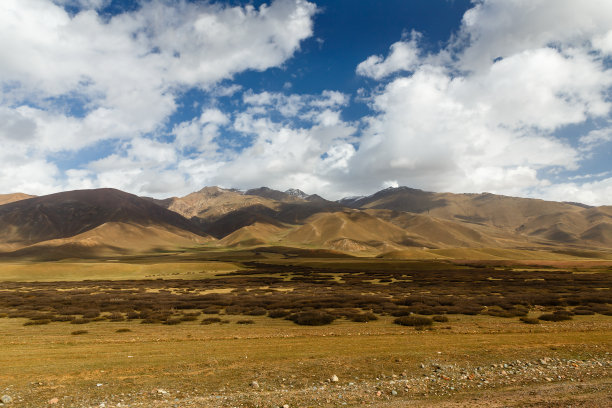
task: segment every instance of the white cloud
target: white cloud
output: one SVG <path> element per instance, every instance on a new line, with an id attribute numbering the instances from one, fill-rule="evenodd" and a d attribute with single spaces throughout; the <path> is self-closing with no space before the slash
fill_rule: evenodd
<path id="1" fill-rule="evenodd" d="M 5 121 L 0 122 L 0 138 L 14 140 L 24 144 L 22 160 L 40 160 L 44 163 L 49 152 L 77 151 L 103 140 L 113 139 L 135 144 L 142 143 L 142 137 L 157 133 L 177 107 L 176 101 L 183 90 L 194 87 L 210 91 L 210 95 L 227 96 L 240 90 L 240 85 L 216 86 L 218 82 L 245 70 L 262 70 L 281 65 L 299 49 L 300 42 L 312 35 L 312 18 L 316 10 L 315 5 L 304 0 L 276 0 L 257 9 L 252 6 L 233 7 L 203 2 L 196 3 L 183 1 L 172 2 L 157 0 L 142 2 L 137 10 L 107 18 L 99 17 L 98 10 L 109 4 L 106 0 L 3 0 L 0 5 L 0 115 Z M 210 126 L 208 130 L 198 130 L 212 135 L 223 120 L 211 112 L 204 112 L 196 127 Z M 82 106 L 85 111 L 76 116 L 65 108 L 74 104 Z M 65 5 L 79 7 L 81 11 L 72 16 L 63 9 Z M 195 143 L 178 136 L 178 148 Z M 12 184 L 1 184 L 0 189 L 10 191 Z M 58 183 L 40 183 L 36 185 L 62 185 Z M 35 193 L 47 190 L 43 189 L 29 191 Z"/>
<path id="2" fill-rule="evenodd" d="M 217 3 L 157 0 L 142 2 L 137 10 L 104 19 L 97 12 L 109 2 L 105 0 L 0 0 L 0 163 L 0 190 L 44 193 L 61 189 L 111 186 L 146 195 L 185 194 L 212 183 L 236 188 L 266 185 L 281 189 L 295 187 L 330 198 L 369 193 L 384 186 L 405 185 L 436 191 L 473 192 L 484 191 L 595 203 L 610 202 L 612 179 L 588 182 L 578 178 L 565 183 L 552 183 L 546 176 L 571 170 L 578 174 L 582 164 L 601 144 L 612 142 L 608 128 L 594 130 L 572 142 L 555 136 L 565 126 L 610 121 L 612 77 L 608 58 L 612 53 L 612 2 L 605 0 L 555 0 L 481 0 L 465 15 L 460 29 L 437 54 L 420 48 L 421 35 L 415 32 L 391 45 L 387 56 L 372 55 L 356 67 L 357 74 L 379 81 L 371 90 L 360 89 L 355 96 L 329 89 L 315 96 L 266 91 L 247 91 L 230 80 L 239 72 L 280 67 L 299 49 L 301 41 L 311 36 L 316 6 L 303 0 L 277 0 L 262 8 L 221 6 Z M 61 173 L 50 155 L 72 154 L 110 138 L 118 147 L 103 158 Z M 169 136 L 159 132 L 176 110 L 180 94 L 195 87 L 214 99 L 205 106 L 193 103 L 198 115 L 173 125 Z M 346 122 L 341 113 L 352 100 L 367 101 L 374 112 L 359 123 Z M 221 109 L 220 98 L 233 96 L 232 111 Z M 75 100 L 83 104 L 83 112 L 74 115 L 69 109 Z M 79 6 L 83 10 L 74 16 L 65 11 L 63 5 Z"/>
<path id="3" fill-rule="evenodd" d="M 558 169 L 577 170 L 585 156 L 566 141 L 555 137 L 555 131 L 569 125 L 582 125 L 589 119 L 607 118 L 611 108 L 609 95 L 612 85 L 612 72 L 592 46 L 604 48 L 595 40 L 612 28 L 612 2 L 594 0 L 585 2 L 559 1 L 553 7 L 546 1 L 509 1 L 492 0 L 479 2 L 464 17 L 460 32 L 451 44 L 437 55 L 426 55 L 417 49 L 410 52 L 414 58 L 393 58 L 399 43 L 395 43 L 388 58 L 370 57 L 358 66 L 357 72 L 381 80 L 392 73 L 402 72 L 390 82 L 373 92 L 370 102 L 377 113 L 369 118 L 357 152 L 349 161 L 350 176 L 338 181 L 344 186 L 353 185 L 357 193 L 365 193 L 377 188 L 382 180 L 394 180 L 401 184 L 437 191 L 470 192 L 488 191 L 506 194 L 525 195 L 548 188 L 550 181 L 542 176 L 544 170 Z M 580 141 L 586 145 L 601 141 L 602 134 L 596 132 Z M 410 47 L 419 47 L 413 38 Z M 600 184 L 589 184 L 594 189 Z"/>
<path id="4" fill-rule="evenodd" d="M 412 71 L 418 67 L 421 63 L 420 52 L 418 41 L 421 36 L 418 32 L 412 31 L 410 40 L 397 42 L 391 45 L 389 54 L 386 58 L 376 55 L 371 56 L 357 66 L 356 72 L 360 75 L 369 77 L 379 80 L 399 71 Z"/>
<path id="5" fill-rule="evenodd" d="M 554 184 L 535 190 L 532 195 L 545 199 L 557 201 L 565 201 L 578 202 L 590 205 L 611 205 L 610 197 L 612 197 L 612 178 L 606 178 L 597 181 L 582 183 L 581 184 L 572 182 Z"/>
<path id="6" fill-rule="evenodd" d="M 222 127 L 229 124 L 230 120 L 226 114 L 215 108 L 204 109 L 200 117 L 187 122 L 183 122 L 175 126 L 172 132 L 175 136 L 175 147 L 178 149 L 193 149 L 201 155 L 205 155 L 208 157 L 218 149 L 218 144 L 213 140 L 220 135 L 219 130 Z"/>
<path id="7" fill-rule="evenodd" d="M 235 115 L 232 127 L 239 137 L 252 140 L 248 146 L 239 152 L 225 151 L 216 158 L 216 166 L 211 166 L 210 161 L 203 157 L 194 158 L 185 164 L 181 163 L 181 168 L 190 172 L 190 179 L 194 184 L 199 183 L 248 188 L 265 185 L 281 189 L 298 186 L 306 191 L 329 196 L 335 193 L 334 173 L 346 173 L 349 159 L 356 151 L 351 143 L 354 139 L 355 127 L 340 118 L 340 109 L 348 102 L 348 97 L 338 92 L 324 91 L 319 95 L 292 95 L 265 92 L 256 94 L 249 90 L 242 96 L 247 110 Z M 298 116 L 303 124 L 297 126 L 293 120 Z"/>
<path id="8" fill-rule="evenodd" d="M 589 133 L 583 136 L 579 139 L 581 150 L 588 152 L 592 151 L 597 147 L 601 145 L 612 141 L 612 128 L 603 128 L 590 131 Z"/>
<path id="9" fill-rule="evenodd" d="M 612 29 L 605 34 L 600 35 L 593 37 L 593 46 L 598 50 L 604 54 L 609 56 L 612 55 Z"/>
<path id="10" fill-rule="evenodd" d="M 75 7 L 79 9 L 94 9 L 98 10 L 110 5 L 112 0 L 53 0 L 53 2 L 59 5 Z"/>
<path id="11" fill-rule="evenodd" d="M 506 58 L 528 50 L 551 46 L 565 48 L 581 48 L 590 42 L 611 30 L 612 2 L 605 0 L 586 0 L 578 2 L 574 0 L 478 0 L 473 8 L 467 11 L 464 16 L 461 29 L 455 47 L 466 47 L 461 49 L 460 64 L 461 68 L 471 70 L 488 69 L 493 60 L 499 57 Z"/>

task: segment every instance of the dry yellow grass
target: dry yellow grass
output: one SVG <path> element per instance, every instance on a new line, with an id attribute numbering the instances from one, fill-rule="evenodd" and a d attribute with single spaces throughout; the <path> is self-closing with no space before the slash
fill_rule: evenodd
<path id="1" fill-rule="evenodd" d="M 42 407 L 57 398 L 57 406 L 74 407 L 119 407 L 266 407 L 287 404 L 291 407 L 328 406 L 380 407 L 429 406 L 567 406 L 607 406 L 612 387 L 612 315 L 575 315 L 571 321 L 527 325 L 514 318 L 504 318 L 485 315 L 450 315 L 448 323 L 435 323 L 432 330 L 418 330 L 393 324 L 393 317 L 381 315 L 379 320 L 361 324 L 340 319 L 327 326 L 317 327 L 298 326 L 290 321 L 259 316 L 213 315 L 231 321 L 227 324 L 200 325 L 198 320 L 177 325 L 141 324 L 138 320 L 121 322 L 101 321 L 77 325 L 64 322 L 26 326 L 23 318 L 0 318 L 0 394 L 10 394 L 20 407 Z M 83 279 L 200 279 L 239 269 L 240 263 L 193 260 L 199 256 L 219 257 L 223 252 L 182 254 L 117 261 L 33 263 L 0 263 L 0 280 L 73 281 L 76 288 Z M 372 259 L 313 259 L 290 258 L 265 261 L 271 264 L 325 267 L 326 273 L 335 277 L 335 270 L 367 271 L 372 269 L 459 270 L 467 267 L 449 262 L 403 261 Z M 509 374 L 517 360 L 531 365 L 519 374 Z M 255 324 L 241 326 L 235 322 L 246 319 L 253 320 Z M 555 363 L 541 366 L 540 359 L 554 359 Z M 334 374 L 340 379 L 337 383 L 326 381 Z M 248 258 L 249 251 L 234 253 Z M 72 335 L 75 330 L 85 330 L 84 334 Z M 250 386 L 256 380 L 259 388 Z"/>
<path id="2" fill-rule="evenodd" d="M 0 356 L 0 387 L 12 387 L 11 392 L 24 400 L 22 406 L 38 406 L 52 398 L 67 396 L 72 406 L 87 406 L 104 401 L 118 401 L 123 394 L 124 401 L 144 401 L 157 399 L 156 389 L 168 390 L 174 398 L 188 402 L 201 397 L 201 406 L 232 406 L 228 403 L 212 404 L 210 396 L 225 395 L 233 402 L 243 401 L 246 406 L 255 406 L 257 401 L 291 401 L 293 406 L 306 406 L 344 392 L 350 407 L 377 401 L 373 384 L 383 384 L 380 389 L 388 389 L 389 382 L 404 372 L 409 377 L 421 377 L 431 364 L 455 365 L 472 369 L 516 360 L 533 361 L 546 357 L 571 359 L 602 358 L 612 346 L 612 316 L 581 316 L 571 322 L 544 324 L 534 329 L 513 320 L 483 316 L 464 316 L 452 318 L 447 330 L 441 326 L 432 331 L 417 331 L 393 325 L 388 318 L 364 324 L 341 321 L 322 328 L 300 327 L 286 321 L 249 316 L 256 324 L 246 326 L 234 324 L 242 316 L 230 316 L 231 324 L 201 326 L 196 322 L 173 326 L 102 322 L 78 326 L 56 322 L 45 326 L 22 326 L 22 319 L 0 319 L 0 343 L 4 351 Z M 320 387 L 333 375 L 337 375 L 341 386 L 363 387 L 363 391 L 335 391 L 331 385 L 321 392 L 311 392 L 312 387 Z M 435 406 L 440 396 L 403 393 L 396 397 L 396 405 L 418 397 Z M 478 394 L 468 390 L 444 397 L 445 401 Z M 519 381 L 530 386 L 541 386 L 543 381 L 526 378 Z M 82 328 L 89 332 L 75 337 L 69 332 Z M 248 385 L 256 379 L 261 388 L 256 390 Z M 127 328 L 132 332 L 116 333 L 120 328 Z"/>
<path id="3" fill-rule="evenodd" d="M 235 264 L 228 262 L 187 262 L 149 263 L 129 263 L 110 261 L 72 261 L 39 263 L 21 262 L 6 262 L 0 263 L 0 281 L 70 281 L 93 280 L 119 280 L 168 278 L 181 279 L 198 279 L 214 277 L 217 273 L 226 273 L 239 269 Z"/>

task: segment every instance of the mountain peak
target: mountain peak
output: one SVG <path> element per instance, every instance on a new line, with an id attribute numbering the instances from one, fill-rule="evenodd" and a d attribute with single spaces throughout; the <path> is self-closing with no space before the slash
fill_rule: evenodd
<path id="1" fill-rule="evenodd" d="M 304 199 L 305 199 L 310 196 L 309 195 L 298 189 L 290 188 L 285 191 L 285 194 L 296 197 Z"/>
<path id="2" fill-rule="evenodd" d="M 248 190 L 243 194 L 248 195 L 257 196 L 273 200 L 279 201 L 283 201 L 300 199 L 301 197 L 296 196 L 288 193 L 266 187 L 262 187 Z"/>

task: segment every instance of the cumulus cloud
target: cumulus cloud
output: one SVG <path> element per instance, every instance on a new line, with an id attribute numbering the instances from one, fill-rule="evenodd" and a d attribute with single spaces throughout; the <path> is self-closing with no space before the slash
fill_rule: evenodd
<path id="1" fill-rule="evenodd" d="M 340 110 L 348 101 L 348 96 L 338 92 L 324 91 L 318 95 L 300 95 L 263 92 L 255 93 L 249 90 L 243 94 L 244 109 L 233 117 L 231 124 L 222 124 L 237 134 L 239 138 L 251 140 L 248 146 L 238 152 L 234 150 L 219 150 L 214 165 L 201 155 L 181 164 L 180 168 L 188 174 L 190 183 L 216 184 L 228 187 L 247 188 L 264 185 L 282 189 L 298 186 L 304 190 L 328 195 L 338 191 L 333 183 L 334 174 L 347 172 L 349 158 L 356 152 L 354 146 L 356 127 L 340 118 Z"/>
<path id="2" fill-rule="evenodd" d="M 312 35 L 312 19 L 317 6 L 304 0 L 276 0 L 256 8 L 252 6 L 233 7 L 205 2 L 170 1 L 159 0 L 142 2 L 138 9 L 106 18 L 97 13 L 109 3 L 104 0 L 5 0 L 0 3 L 0 114 L 8 120 L 0 125 L 0 137 L 13 139 L 28 144 L 23 160 L 43 160 L 50 152 L 75 151 L 109 139 L 138 142 L 138 138 L 158 132 L 177 108 L 177 99 L 186 88 L 197 87 L 218 95 L 229 95 L 239 90 L 240 86 L 215 87 L 218 82 L 246 70 L 262 70 L 281 65 L 299 49 L 300 42 Z M 187 136 L 177 136 L 179 148 L 194 144 Z M 218 124 L 205 118 L 205 114 L 193 127 Z M 69 14 L 63 6 L 78 7 L 77 14 Z M 80 112 L 71 112 L 69 106 L 80 106 Z M 214 134 L 214 128 L 200 131 Z M 2 189 L 9 189 L 11 185 L 2 185 Z M 55 181 L 56 189 L 62 185 Z"/>
<path id="3" fill-rule="evenodd" d="M 414 31 L 390 46 L 387 55 L 363 56 L 364 60 L 355 67 L 357 76 L 371 79 L 354 96 L 333 89 L 314 94 L 293 94 L 289 85 L 281 92 L 245 90 L 231 79 L 240 72 L 280 67 L 299 50 L 301 42 L 312 35 L 315 5 L 303 0 L 277 0 L 257 8 L 224 6 L 217 3 L 155 0 L 141 3 L 138 9 L 110 17 L 98 14 L 109 3 L 104 0 L 5 0 L 0 5 L 0 152 L 0 186 L 4 191 L 48 192 L 61 189 L 112 186 L 139 194 L 162 196 L 185 194 L 207 185 L 247 188 L 264 185 L 281 189 L 296 187 L 331 198 L 371 192 L 389 186 L 406 185 L 435 191 L 490 192 L 601 204 L 609 200 L 612 182 L 607 174 L 557 183 L 549 178 L 556 174 L 579 174 L 585 161 L 601 147 L 612 144 L 609 128 L 612 84 L 612 3 L 607 0 L 556 0 L 553 6 L 546 0 L 478 0 L 464 16 L 460 28 L 438 52 L 422 49 L 423 35 Z M 116 148 L 107 155 L 76 168 L 60 172 L 51 155 L 73 154 L 111 139 Z M 210 98 L 196 113 L 165 130 L 183 92 L 196 87 Z M 356 100 L 367 102 L 372 112 L 356 122 L 345 120 L 344 111 Z M 560 136 L 568 126 L 585 129 L 580 137 Z M 69 14 L 63 6 L 79 7 L 79 13 Z M 230 104 L 217 103 L 230 96 Z"/>
<path id="4" fill-rule="evenodd" d="M 591 205 L 610 205 L 610 198 L 612 195 L 612 178 L 605 178 L 600 180 L 582 183 L 568 182 L 552 184 L 544 188 L 538 189 L 534 192 L 538 197 L 550 200 L 559 201 L 570 201 L 583 203 Z"/>
<path id="5" fill-rule="evenodd" d="M 589 43 L 596 41 L 611 30 L 612 3 L 606 0 L 586 0 L 578 3 L 573 0 L 512 0 L 479 0 L 474 7 L 465 13 L 460 31 L 456 38 L 455 46 L 460 48 L 460 65 L 463 69 L 476 70 L 483 69 L 487 70 L 493 60 L 500 58 L 505 58 L 525 51 L 546 47 L 563 48 L 583 48 Z"/>
<path id="6" fill-rule="evenodd" d="M 376 114 L 369 117 L 358 151 L 350 160 L 350 176 L 342 181 L 347 186 L 353 178 L 361 181 L 355 187 L 364 192 L 380 186 L 381 180 L 393 180 L 401 184 L 437 191 L 474 192 L 488 191 L 507 194 L 524 195 L 551 190 L 550 182 L 541 175 L 552 169 L 577 170 L 585 156 L 569 142 L 556 136 L 556 131 L 568 125 L 580 125 L 591 119 L 607 118 L 611 108 L 609 95 L 612 85 L 612 72 L 600 53 L 606 46 L 605 37 L 612 26 L 612 6 L 611 2 L 594 0 L 577 4 L 571 1 L 558 1 L 553 7 L 546 1 L 513 1 L 487 0 L 478 2 L 465 15 L 459 32 L 440 54 L 418 59 L 423 53 L 417 49 L 410 52 L 415 58 L 394 58 L 400 43 L 395 43 L 386 60 L 374 55 L 358 65 L 356 73 L 383 80 L 392 73 L 402 71 L 372 93 L 370 103 Z M 607 134 L 595 132 L 576 142 L 589 146 L 607 141 Z M 409 47 L 419 47 L 414 38 Z M 590 184 L 590 188 L 599 188 L 600 184 Z"/>
<path id="7" fill-rule="evenodd" d="M 420 53 L 421 53 L 418 43 L 421 34 L 413 30 L 410 39 L 397 42 L 391 45 L 389 55 L 385 58 L 375 55 L 369 57 L 358 65 L 356 70 L 359 75 L 370 77 L 378 80 L 388 76 L 399 71 L 412 71 L 418 67 L 421 63 Z"/>

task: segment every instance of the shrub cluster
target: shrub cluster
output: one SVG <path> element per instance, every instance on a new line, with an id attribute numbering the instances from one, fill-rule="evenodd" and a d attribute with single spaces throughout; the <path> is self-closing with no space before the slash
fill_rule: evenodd
<path id="1" fill-rule="evenodd" d="M 404 316 L 396 318 L 394 321 L 395 324 L 406 326 L 420 327 L 425 326 L 430 326 L 434 323 L 432 319 L 424 316 L 416 316 L 410 315 L 412 316 Z"/>
<path id="2" fill-rule="evenodd" d="M 290 320 L 299 325 L 315 326 L 319 326 L 326 325 L 331 323 L 335 320 L 335 316 L 324 311 L 318 310 L 309 311 L 301 312 L 290 315 L 287 319 Z"/>
<path id="3" fill-rule="evenodd" d="M 543 314 L 538 317 L 539 321 L 540 320 L 555 322 L 563 321 L 572 320 L 572 317 L 573 313 L 565 310 L 560 310 L 554 312 L 550 314 Z"/>
<path id="4" fill-rule="evenodd" d="M 142 323 L 171 325 L 198 320 L 201 314 L 216 315 L 267 316 L 274 318 L 286 318 L 299 324 L 314 325 L 327 324 L 341 318 L 361 322 L 375 320 L 377 316 L 391 315 L 395 317 L 428 316 L 437 321 L 453 314 L 486 314 L 499 317 L 526 317 L 528 312 L 537 308 L 551 311 L 542 319 L 565 320 L 573 315 L 599 314 L 612 315 L 612 290 L 603 288 L 612 288 L 612 274 L 604 272 L 582 274 L 553 270 L 517 270 L 497 269 L 489 265 L 465 265 L 460 267 L 422 262 L 387 262 L 383 265 L 335 262 L 321 267 L 294 265 L 268 265 L 261 263 L 244 263 L 251 269 L 232 272 L 211 279 L 191 280 L 80 281 L 77 288 L 73 282 L 0 282 L 0 316 L 30 319 L 28 325 L 43 324 L 34 322 L 70 322 L 74 324 L 84 324 L 95 321 L 118 321 L 139 319 Z M 552 311 L 560 308 L 567 310 L 565 314 Z"/>

